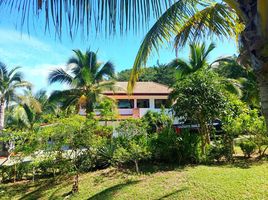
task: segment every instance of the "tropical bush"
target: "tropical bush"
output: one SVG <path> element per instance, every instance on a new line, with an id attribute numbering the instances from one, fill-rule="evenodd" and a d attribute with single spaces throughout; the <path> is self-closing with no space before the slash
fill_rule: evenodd
<path id="1" fill-rule="evenodd" d="M 256 144 L 251 141 L 244 141 L 246 142 L 241 142 L 239 145 L 244 154 L 244 156 L 250 158 L 250 157 L 254 152 L 256 149 Z"/>
<path id="2" fill-rule="evenodd" d="M 174 129 L 170 126 L 166 127 L 164 127 L 159 133 L 155 133 L 151 135 L 150 144 L 150 148 L 152 153 L 152 157 L 154 161 L 155 160 L 163 162 L 171 162 L 173 163 L 180 160 L 180 138 L 176 133 Z"/>
<path id="3" fill-rule="evenodd" d="M 159 132 L 165 127 L 172 125 L 173 121 L 167 114 L 166 115 L 163 108 L 160 113 L 151 111 L 149 111 L 143 116 L 142 121 L 147 124 L 147 133 L 150 134 L 154 133 Z"/>
<path id="4" fill-rule="evenodd" d="M 147 135 L 147 130 L 146 132 L 147 125 L 142 120 L 138 119 L 129 119 L 120 122 L 118 127 L 116 128 L 116 132 L 118 136 L 130 139 L 134 137 L 134 136 L 143 135 Z"/>
<path id="5" fill-rule="evenodd" d="M 197 131 L 193 130 L 184 129 L 180 134 L 180 148 L 179 150 L 181 154 L 180 162 L 183 163 L 199 163 L 201 160 L 202 162 L 202 155 L 203 157 L 201 150 L 201 137 L 199 133 Z"/>
<path id="6" fill-rule="evenodd" d="M 148 147 L 147 141 L 147 137 L 143 135 L 141 136 L 134 136 L 136 137 L 131 140 L 128 140 L 128 142 L 121 145 L 118 145 L 114 152 L 113 158 L 113 162 L 115 165 L 119 165 L 132 162 L 135 164 L 135 168 L 137 173 L 139 173 L 139 161 L 144 160 L 150 158 L 151 154 Z"/>

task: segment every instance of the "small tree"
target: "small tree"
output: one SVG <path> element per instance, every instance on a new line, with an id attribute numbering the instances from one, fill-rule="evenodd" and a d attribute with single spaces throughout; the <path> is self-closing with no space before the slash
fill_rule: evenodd
<path id="1" fill-rule="evenodd" d="M 67 118 L 61 119 L 56 123 L 54 125 L 43 128 L 42 132 L 43 138 L 44 149 L 49 152 L 58 154 L 57 158 L 62 159 L 66 158 L 71 161 L 74 170 L 76 174 L 74 178 L 72 193 L 78 192 L 79 174 L 79 167 L 76 162 L 79 156 L 86 150 L 91 148 L 93 137 L 95 123 L 91 120 L 81 116 L 75 116 Z M 50 139 L 50 143 L 46 142 Z M 67 151 L 63 149 L 67 149 Z"/>
<path id="2" fill-rule="evenodd" d="M 210 143 L 210 135 L 209 124 L 216 118 L 220 117 L 225 109 L 226 101 L 226 97 L 219 82 L 219 78 L 215 73 L 208 71 L 203 71 L 201 70 L 190 75 L 175 85 L 172 92 L 170 97 L 174 102 L 173 109 L 176 115 L 192 121 L 192 123 L 197 122 L 199 126 L 199 131 L 202 138 L 202 154 L 205 155 L 206 149 L 206 145 Z"/>
<path id="3" fill-rule="evenodd" d="M 101 101 L 97 107 L 97 109 L 100 113 L 100 119 L 105 121 L 105 125 L 107 126 L 107 121 L 115 119 L 118 114 L 117 108 L 114 101 L 111 99 L 110 99 L 107 98 L 102 101 Z"/>
<path id="4" fill-rule="evenodd" d="M 118 147 L 115 151 L 113 157 L 114 162 L 117 163 L 122 163 L 133 162 L 135 165 L 136 172 L 138 173 L 140 172 L 139 167 L 139 162 L 140 160 L 149 158 L 151 155 L 150 151 L 149 150 L 146 137 L 142 136 L 134 139 L 129 140 L 126 146 L 118 146 Z"/>
<path id="5" fill-rule="evenodd" d="M 37 131 L 31 130 L 33 131 L 8 129 L 4 129 L 4 131 L 0 140 L 6 142 L 4 143 L 9 144 L 9 152 L 12 157 L 13 165 L 10 167 L 14 168 L 13 173 L 13 179 L 14 183 L 17 179 L 19 179 L 23 178 L 23 172 L 18 171 L 18 166 L 22 166 L 26 164 L 24 160 L 25 157 L 30 156 L 32 161 L 36 158 L 36 154 L 33 154 L 38 151 L 40 146 L 38 139 Z M 33 181 L 34 179 L 34 168 L 33 170 Z"/>

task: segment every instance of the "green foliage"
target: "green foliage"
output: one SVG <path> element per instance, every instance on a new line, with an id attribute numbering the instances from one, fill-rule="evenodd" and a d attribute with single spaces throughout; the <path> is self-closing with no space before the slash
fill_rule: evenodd
<path id="1" fill-rule="evenodd" d="M 200 163 L 198 162 L 202 161 L 202 157 L 200 148 L 201 144 L 201 138 L 199 134 L 195 131 L 193 131 L 185 129 L 186 130 L 182 130 L 182 131 L 179 136 L 180 136 L 180 148 L 179 150 L 181 155 L 180 162 L 185 163 Z"/>
<path id="2" fill-rule="evenodd" d="M 256 149 L 256 144 L 251 141 L 244 141 L 246 142 L 241 142 L 239 145 L 245 156 L 245 157 L 249 157 L 248 158 L 253 154 Z"/>
<path id="3" fill-rule="evenodd" d="M 166 115 L 163 109 L 162 109 L 160 113 L 151 111 L 149 111 L 143 116 L 142 121 L 147 124 L 147 133 L 150 134 L 158 132 L 165 127 L 172 125 L 173 121 L 167 114 Z"/>
<path id="4" fill-rule="evenodd" d="M 181 138 L 176 134 L 174 129 L 170 126 L 168 127 L 164 127 L 159 133 L 155 133 L 151 135 L 150 142 L 150 147 L 152 154 L 153 160 L 156 160 L 165 162 L 169 162 L 173 163 L 177 161 L 180 161 L 181 154 L 180 149 L 180 144 Z"/>
<path id="5" fill-rule="evenodd" d="M 257 147 L 259 153 L 262 157 L 267 149 L 268 143 L 268 139 L 267 130 L 265 122 L 264 117 L 260 115 L 258 110 L 254 109 L 253 110 L 244 105 L 246 104 L 236 100 L 237 101 L 230 101 L 228 106 L 230 109 L 228 110 L 228 114 L 224 117 L 225 122 L 223 126 L 223 128 L 225 132 L 226 138 L 230 138 L 229 139 L 233 144 L 233 139 L 236 137 L 246 135 Z"/>
<path id="6" fill-rule="evenodd" d="M 175 83 L 177 79 L 176 75 L 176 71 L 175 67 L 167 65 L 159 64 L 159 62 L 156 66 L 143 68 L 140 73 L 139 76 L 138 81 L 145 82 L 150 81 L 160 83 L 166 85 L 171 86 Z M 119 81 L 129 81 L 131 73 L 131 69 L 127 69 L 118 73 L 117 76 L 116 80 Z"/>
<path id="7" fill-rule="evenodd" d="M 112 120 L 115 119 L 118 114 L 117 111 L 117 107 L 114 100 L 110 99 L 107 98 L 100 102 L 98 106 L 96 108 L 98 109 L 96 110 L 100 112 L 100 119 L 105 121 L 106 123 L 108 120 Z"/>
<path id="8" fill-rule="evenodd" d="M 71 72 L 65 70 L 61 68 L 53 70 L 49 75 L 49 83 L 53 83 L 57 82 L 61 83 L 65 83 L 70 86 L 70 88 L 62 91 L 57 90 L 52 93 L 49 99 L 53 102 L 59 102 L 63 109 L 69 108 L 71 106 L 75 106 L 76 109 L 85 108 L 87 115 L 94 111 L 94 107 L 96 103 L 100 101 L 101 95 L 101 91 L 113 88 L 114 82 L 110 80 L 106 80 L 105 77 L 112 78 L 114 75 L 114 67 L 111 62 L 107 62 L 103 65 L 98 62 L 96 53 L 88 50 L 84 54 L 79 50 L 74 50 L 75 57 L 68 59 L 70 60 L 66 63 L 73 66 Z"/>
<path id="9" fill-rule="evenodd" d="M 118 135 L 118 136 L 130 139 L 136 136 L 141 135 L 147 135 L 146 129 L 147 125 L 140 119 L 127 119 L 129 120 L 124 120 L 120 122 L 118 127 L 116 128 L 116 132 Z"/>
<path id="10" fill-rule="evenodd" d="M 177 116 L 183 116 L 188 119 L 195 120 L 199 122 L 204 120 L 208 122 L 221 115 L 225 108 L 226 102 L 226 98 L 222 90 L 217 78 L 218 78 L 214 73 L 210 72 L 200 71 L 189 76 L 176 85 L 175 84 L 174 89 L 171 94 L 171 98 L 176 103 L 172 106 Z"/>
<path id="11" fill-rule="evenodd" d="M 237 80 L 240 87 L 242 91 L 242 95 L 241 99 L 245 102 L 250 106 L 254 108 L 259 108 L 259 91 L 257 83 L 256 77 L 252 69 L 247 68 L 239 64 L 236 57 L 231 57 L 231 58 L 220 60 L 218 66 L 213 70 L 221 76 L 230 79 Z"/>
<path id="12" fill-rule="evenodd" d="M 132 140 L 128 140 L 127 143 L 122 144 L 119 143 L 117 147 L 114 152 L 113 157 L 113 163 L 117 165 L 120 165 L 131 162 L 134 162 L 137 174 L 138 172 L 139 174 L 139 166 L 138 164 L 140 160 L 148 159 L 151 155 L 151 154 L 148 147 L 147 141 L 147 137 L 143 135 L 142 136 L 138 136 L 136 135 Z"/>
<path id="13" fill-rule="evenodd" d="M 205 156 L 205 146 L 209 143 L 210 131 L 208 128 L 208 123 L 221 116 L 224 112 L 226 108 L 227 98 L 225 94 L 222 90 L 221 85 L 219 81 L 219 77 L 214 73 L 210 71 L 199 70 L 181 81 L 175 85 L 171 94 L 170 97 L 175 103 L 173 105 L 173 109 L 175 112 L 176 116 L 183 117 L 186 119 L 199 124 L 199 131 L 202 137 L 202 152 Z"/>

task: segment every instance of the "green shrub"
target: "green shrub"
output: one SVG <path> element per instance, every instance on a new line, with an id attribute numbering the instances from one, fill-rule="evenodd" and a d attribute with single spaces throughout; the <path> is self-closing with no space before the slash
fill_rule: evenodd
<path id="1" fill-rule="evenodd" d="M 209 161 L 214 161 L 215 159 L 218 163 L 225 155 L 225 149 L 223 145 L 219 145 L 215 144 L 217 145 L 210 145 L 208 149 L 208 154 L 207 156 Z"/>
<path id="2" fill-rule="evenodd" d="M 120 166 L 123 164 L 133 162 L 135 165 L 136 172 L 139 173 L 139 163 L 142 159 L 143 160 L 150 158 L 151 154 L 151 153 L 148 147 L 147 138 L 146 136 L 135 136 L 137 137 L 130 139 L 132 140 L 128 140 L 127 139 L 128 143 L 123 143 L 123 145 L 119 145 L 121 144 L 119 143 L 116 144 L 118 145 L 114 152 L 113 157 L 113 163 L 118 166 Z"/>
<path id="3" fill-rule="evenodd" d="M 149 111 L 143 116 L 142 121 L 148 125 L 147 128 L 146 127 L 148 133 L 151 134 L 158 132 L 162 132 L 161 131 L 164 127 L 168 127 L 168 126 L 172 125 L 173 121 L 167 114 L 165 114 L 164 110 L 160 110 L 162 111 L 160 113 L 151 111 Z"/>
<path id="4" fill-rule="evenodd" d="M 244 154 L 244 156 L 249 158 L 254 152 L 256 149 L 256 144 L 251 141 L 245 141 L 247 142 L 243 142 L 239 144 L 240 147 Z"/>
<path id="5" fill-rule="evenodd" d="M 151 135 L 150 143 L 150 147 L 152 154 L 153 159 L 156 160 L 166 162 L 174 162 L 179 161 L 181 156 L 180 149 L 180 138 L 176 133 L 174 129 L 170 126 L 169 127 L 165 127 L 161 132 L 157 133 Z"/>
<path id="6" fill-rule="evenodd" d="M 147 135 L 146 127 L 147 127 L 146 123 L 139 119 L 129 119 L 127 120 L 121 121 L 119 125 L 116 129 L 116 131 L 119 137 L 124 137 L 130 139 L 136 136 L 143 135 Z"/>
<path id="7" fill-rule="evenodd" d="M 115 148 L 113 143 L 109 140 L 105 138 L 99 137 L 95 138 L 95 142 L 92 143 L 91 148 L 87 149 L 87 150 L 82 152 L 77 158 L 76 161 L 76 165 L 79 169 L 81 171 L 86 172 L 91 171 L 95 169 L 101 169 L 107 167 L 111 164 L 111 162 Z"/>
<path id="8" fill-rule="evenodd" d="M 189 129 L 184 129 L 180 134 L 179 150 L 180 154 L 180 162 L 183 163 L 199 163 L 201 160 L 201 140 L 200 136 L 197 132 L 188 130 Z"/>

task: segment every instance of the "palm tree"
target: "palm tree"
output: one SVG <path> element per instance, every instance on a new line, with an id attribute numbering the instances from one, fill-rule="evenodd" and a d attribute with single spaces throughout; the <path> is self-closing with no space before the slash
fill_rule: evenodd
<path id="1" fill-rule="evenodd" d="M 209 55 L 215 48 L 216 47 L 214 43 L 211 43 L 207 49 L 205 43 L 190 43 L 190 48 L 189 61 L 179 58 L 177 58 L 171 61 L 167 66 L 172 67 L 176 69 L 176 75 L 177 81 L 178 81 L 187 77 L 187 76 L 200 70 L 214 70 L 213 65 L 219 62 L 229 60 L 229 57 L 227 57 L 221 58 L 216 60 L 211 63 L 208 62 L 208 59 Z M 240 97 L 242 97 L 242 91 L 241 89 L 242 87 L 239 80 L 234 79 L 229 77 L 220 76 L 222 77 L 218 77 L 219 80 L 223 87 L 227 92 L 231 93 Z"/>
<path id="2" fill-rule="evenodd" d="M 221 76 L 226 78 L 230 80 L 237 80 L 237 82 L 241 85 L 242 95 L 241 99 L 249 105 L 254 108 L 259 108 L 260 104 L 259 93 L 259 89 L 257 83 L 256 77 L 252 69 L 250 68 L 245 67 L 238 63 L 237 58 L 238 57 L 231 57 L 223 59 L 216 61 L 217 65 L 213 67 L 213 70 Z"/>
<path id="3" fill-rule="evenodd" d="M 207 49 L 205 43 L 200 44 L 198 43 L 192 43 L 188 46 L 190 47 L 189 61 L 186 61 L 182 59 L 178 58 L 175 59 L 168 64 L 168 65 L 177 69 L 178 78 L 182 78 L 185 76 L 195 72 L 199 70 L 200 69 L 204 69 L 209 67 L 208 58 L 209 55 L 212 50 L 216 47 L 214 43 L 211 43 Z"/>
<path id="4" fill-rule="evenodd" d="M 105 80 L 105 77 L 110 78 L 114 77 L 114 67 L 111 62 L 107 62 L 103 65 L 97 61 L 97 54 L 91 51 L 87 51 L 83 54 L 80 50 L 74 50 L 75 55 L 76 56 L 68 60 L 67 64 L 70 68 L 70 72 L 63 69 L 57 69 L 53 71 L 49 74 L 49 83 L 51 84 L 57 82 L 61 83 L 65 83 L 70 86 L 70 89 L 60 91 L 58 90 L 53 92 L 50 97 L 50 101 L 60 100 L 63 108 L 67 108 L 74 105 L 78 108 L 85 108 L 88 114 L 94 111 L 94 105 L 102 95 L 101 94 L 102 90 L 112 89 L 114 84 L 113 80 Z"/>
<path id="5" fill-rule="evenodd" d="M 26 88 L 24 87 L 30 88 L 31 84 L 28 82 L 23 80 L 23 78 L 22 73 L 17 71 L 19 67 L 14 68 L 9 71 L 8 70 L 5 64 L 4 64 L 0 62 L 0 131 L 4 128 L 5 116 L 5 108 L 8 107 L 8 106 L 11 101 L 15 101 L 18 97 L 16 90 L 19 88 Z"/>
<path id="6" fill-rule="evenodd" d="M 60 111 L 58 104 L 55 102 L 50 102 L 49 100 L 49 96 L 47 95 L 47 91 L 42 89 L 38 91 L 34 94 L 34 96 L 33 97 L 39 102 L 42 108 L 42 114 L 54 114 L 58 116 L 58 115 Z"/>

